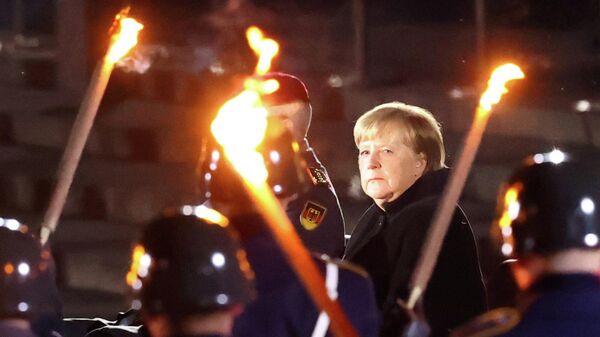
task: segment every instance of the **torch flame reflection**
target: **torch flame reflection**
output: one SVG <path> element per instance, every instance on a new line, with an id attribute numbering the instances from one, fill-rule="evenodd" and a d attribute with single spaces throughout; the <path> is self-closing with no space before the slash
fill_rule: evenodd
<path id="1" fill-rule="evenodd" d="M 486 91 L 481 96 L 479 104 L 479 113 L 486 113 L 491 112 L 492 106 L 500 102 L 502 95 L 508 92 L 508 91 L 505 85 L 509 81 L 519 79 L 523 79 L 525 76 L 521 69 L 515 64 L 508 63 L 498 67 L 494 70 L 490 77 Z"/>
<path id="2" fill-rule="evenodd" d="M 118 32 L 114 34 L 111 39 L 111 45 L 106 57 L 109 62 L 113 64 L 117 62 L 133 48 L 138 43 L 138 33 L 144 26 L 132 18 L 127 17 L 124 13 L 119 13 L 115 19 L 118 23 Z"/>

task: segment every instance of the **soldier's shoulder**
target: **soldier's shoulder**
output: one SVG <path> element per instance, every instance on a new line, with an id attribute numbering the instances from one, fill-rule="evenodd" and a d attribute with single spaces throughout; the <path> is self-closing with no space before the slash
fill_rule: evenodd
<path id="1" fill-rule="evenodd" d="M 460 326 L 452 332 L 451 337 L 490 337 L 503 335 L 511 330 L 520 322 L 521 318 L 520 312 L 512 308 L 499 308 L 487 312 Z"/>
<path id="2" fill-rule="evenodd" d="M 350 262 L 327 256 L 329 255 L 322 254 L 315 257 L 321 261 L 325 264 L 332 264 L 338 267 L 340 270 L 355 274 L 363 278 L 368 278 L 368 273 L 362 268 Z"/>

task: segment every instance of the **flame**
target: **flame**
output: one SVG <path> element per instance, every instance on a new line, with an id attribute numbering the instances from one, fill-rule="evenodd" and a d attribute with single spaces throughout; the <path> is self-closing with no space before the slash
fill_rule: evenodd
<path id="1" fill-rule="evenodd" d="M 117 62 L 133 48 L 138 43 L 138 33 L 144 26 L 132 18 L 127 17 L 125 13 L 121 13 L 116 16 L 115 20 L 118 22 L 118 30 L 111 38 L 111 45 L 106 57 L 108 61 L 113 64 Z"/>
<path id="2" fill-rule="evenodd" d="M 521 69 L 517 65 L 510 63 L 499 66 L 494 70 L 488 82 L 488 86 L 486 90 L 481 96 L 479 104 L 479 113 L 486 113 L 491 112 L 492 106 L 500 102 L 502 95 L 508 92 L 508 91 L 505 85 L 509 81 L 519 79 L 523 79 L 525 76 Z"/>
<path id="3" fill-rule="evenodd" d="M 265 38 L 263 32 L 258 27 L 252 26 L 246 30 L 246 36 L 249 44 L 252 49 L 259 58 L 254 72 L 258 75 L 263 75 L 267 73 L 271 66 L 271 61 L 279 53 L 279 44 L 275 40 L 271 39 Z"/>
<path id="4" fill-rule="evenodd" d="M 203 205 L 195 206 L 194 214 L 199 218 L 222 227 L 227 227 L 230 221 L 222 214 L 216 210 Z"/>
<path id="5" fill-rule="evenodd" d="M 273 79 L 265 81 L 255 78 L 247 78 L 244 83 L 244 90 L 239 94 L 225 103 L 220 109 L 211 126 L 211 130 L 217 141 L 225 149 L 225 154 L 237 171 L 246 179 L 256 186 L 267 181 L 268 173 L 262 155 L 255 150 L 264 139 L 267 126 L 267 111 L 262 103 L 261 95 L 275 92 L 279 87 L 279 83 Z M 255 75 L 264 75 L 270 68 L 272 60 L 278 52 L 278 44 L 274 40 L 265 38 L 261 30 L 254 26 L 247 29 L 248 42 L 259 58 L 255 71 Z"/>
<path id="6" fill-rule="evenodd" d="M 141 264 L 141 260 L 145 253 L 144 247 L 140 245 L 136 245 L 133 251 L 132 256 L 132 261 L 130 269 L 126 276 L 126 282 L 131 288 L 138 279 L 138 273 Z"/>
<path id="7" fill-rule="evenodd" d="M 504 198 L 504 204 L 503 213 L 499 221 L 499 227 L 504 228 L 509 227 L 514 219 L 510 214 L 510 210 L 518 201 L 519 190 L 519 186 L 511 186 L 506 192 Z"/>

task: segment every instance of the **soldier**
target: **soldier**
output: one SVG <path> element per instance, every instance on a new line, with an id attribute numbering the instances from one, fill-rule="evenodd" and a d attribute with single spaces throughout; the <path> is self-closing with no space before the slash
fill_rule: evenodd
<path id="1" fill-rule="evenodd" d="M 243 309 L 255 296 L 252 271 L 232 231 L 228 230 L 226 218 L 216 223 L 195 216 L 171 215 L 160 218 L 146 226 L 140 244 L 136 245 L 133 252 L 131 268 L 127 276 L 127 282 L 135 296 L 131 306 L 141 312 L 143 326 L 106 326 L 88 333 L 89 337 L 110 336 L 189 337 L 230 336 L 233 322 Z"/>
<path id="2" fill-rule="evenodd" d="M 205 152 L 207 159 L 203 166 L 204 188 L 212 206 L 231 220 L 240 234 L 241 241 L 256 276 L 258 299 L 249 305 L 236 322 L 234 326 L 234 337 L 271 336 L 325 336 L 330 324 L 319 311 L 290 266 L 264 220 L 252 203 L 238 177 L 222 154 L 218 146 L 213 143 Z M 377 336 L 379 320 L 372 284 L 364 271 L 350 264 L 317 256 L 314 260 L 323 275 L 328 292 L 332 296 L 336 296 L 350 321 L 361 336 Z M 276 151 L 278 160 L 268 159 L 269 181 L 271 187 L 283 203 L 296 193 L 301 194 L 308 188 L 314 188 L 314 184 L 306 178 L 303 161 L 298 159 L 299 153 L 294 150 L 294 139 L 289 132 L 284 131 L 274 137 L 267 137 L 262 147 L 263 152 L 268 153 Z M 273 119 L 269 122 L 277 124 L 281 120 Z M 272 125 L 272 130 L 282 130 Z"/>
<path id="3" fill-rule="evenodd" d="M 50 254 L 48 250 L 43 250 L 34 238 L 19 231 L 25 227 L 20 226 L 15 231 L 0 225 L 0 336 L 15 337 L 36 337 L 59 336 L 57 332 L 49 331 L 47 321 L 41 321 L 54 316 L 56 312 L 55 294 L 50 292 L 49 284 L 52 280 L 50 273 Z"/>
<path id="4" fill-rule="evenodd" d="M 516 171 L 510 179 L 499 202 L 501 213 L 493 228 L 504 256 L 513 259 L 510 265 L 516 282 L 523 293 L 517 302 L 517 309 L 499 309 L 489 313 L 458 330 L 454 336 L 529 336 L 600 336 L 600 280 L 597 275 L 600 265 L 600 215 L 596 207 L 600 202 L 600 172 L 597 165 L 563 161 L 545 161 L 546 156 L 540 154 L 531 158 L 525 166 Z"/>
<path id="5" fill-rule="evenodd" d="M 307 136 L 312 117 L 312 109 L 307 89 L 304 83 L 295 76 L 283 73 L 270 73 L 263 76 L 262 80 L 275 79 L 279 84 L 279 89 L 272 94 L 262 97 L 270 117 L 280 118 L 290 127 L 294 140 L 301 146 L 300 153 L 302 158 L 306 163 L 306 172 L 312 185 L 304 192 L 296 196 L 287 204 L 286 211 L 300 237 L 309 250 L 335 257 L 341 257 L 344 250 L 344 239 L 345 227 L 342 213 L 337 196 L 326 169 L 321 163 L 309 143 Z"/>

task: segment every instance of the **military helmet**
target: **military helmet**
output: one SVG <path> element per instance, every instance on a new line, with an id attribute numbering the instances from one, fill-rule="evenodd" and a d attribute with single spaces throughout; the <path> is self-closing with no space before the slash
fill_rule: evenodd
<path id="1" fill-rule="evenodd" d="M 538 154 L 527 159 L 525 165 L 515 171 L 504 188 L 499 200 L 499 215 L 494 225 L 495 233 L 500 239 L 502 254 L 507 257 L 522 257 L 532 253 L 546 255 L 572 248 L 589 249 L 598 249 L 600 245 L 600 214 L 595 205 L 600 205 L 600 169 L 591 161 L 584 163 L 565 158 L 564 154 L 555 151 L 546 155 Z"/>
<path id="2" fill-rule="evenodd" d="M 300 144 L 294 140 L 290 130 L 279 119 L 268 118 L 268 125 L 264 141 L 256 150 L 262 155 L 268 174 L 267 181 L 273 192 L 278 198 L 283 198 L 306 191 L 309 186 L 306 163 L 300 154 Z M 206 138 L 200 157 L 198 168 L 199 183 L 202 196 L 209 200 L 231 203 L 247 202 L 247 197 L 240 177 L 225 156 L 224 149 L 211 136 Z"/>
<path id="3" fill-rule="evenodd" d="M 0 317 L 20 317 L 28 319 L 32 319 L 41 315 L 54 312 L 53 303 L 49 299 L 47 292 L 48 287 L 47 282 L 52 279 L 49 276 L 49 266 L 50 252 L 42 247 L 33 237 L 20 231 L 19 228 L 9 229 L 10 226 L 0 226 Z M 2 219 L 3 221 L 17 222 L 13 219 Z"/>
<path id="4" fill-rule="evenodd" d="M 236 304 L 246 304 L 254 298 L 253 275 L 245 255 L 233 233 L 223 222 L 219 224 L 191 215 L 177 215 L 163 216 L 147 225 L 143 232 L 141 240 L 134 248 L 131 267 L 127 277 L 127 282 L 131 288 L 135 298 L 133 306 L 142 308 L 145 312 L 175 315 L 182 315 L 202 313 L 229 307 Z"/>

